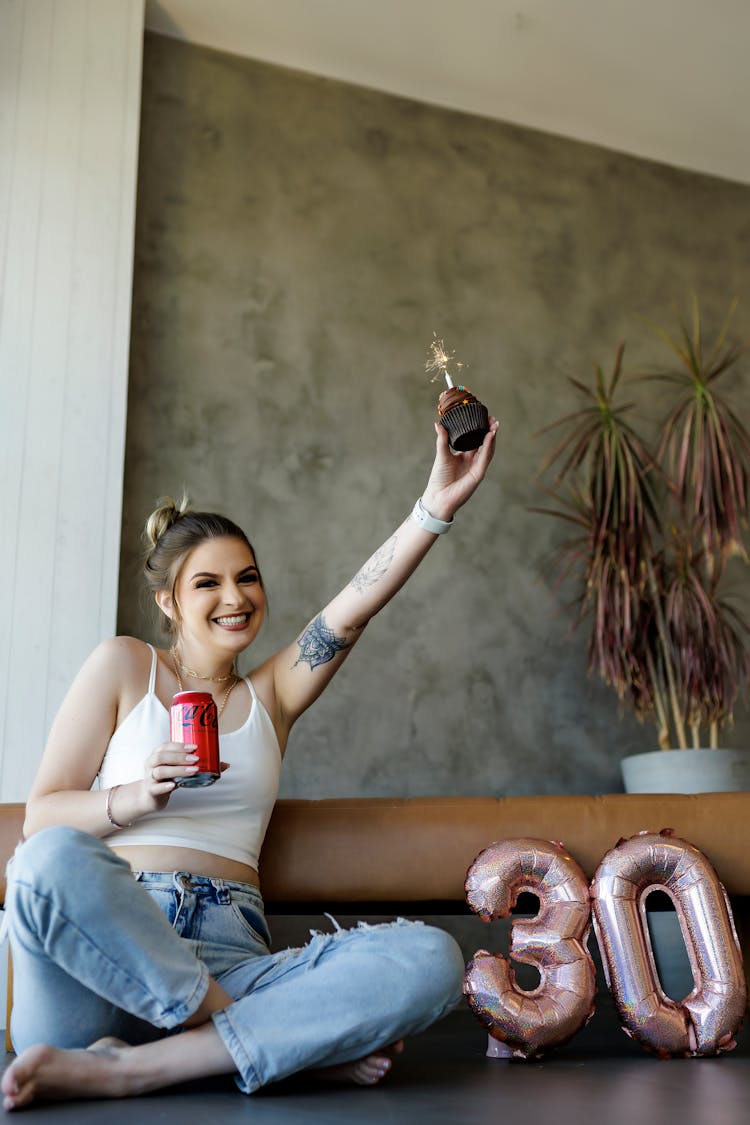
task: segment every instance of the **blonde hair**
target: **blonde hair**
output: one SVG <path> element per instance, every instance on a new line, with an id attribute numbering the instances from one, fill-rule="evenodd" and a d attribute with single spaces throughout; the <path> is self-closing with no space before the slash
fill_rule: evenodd
<path id="1" fill-rule="evenodd" d="M 174 634 L 179 626 L 179 609 L 175 600 L 175 588 L 181 569 L 189 554 L 202 543 L 213 538 L 234 537 L 245 543 L 252 553 L 257 566 L 258 562 L 255 550 L 243 530 L 228 518 L 216 513 L 194 511 L 190 508 L 188 497 L 184 493 L 178 502 L 170 496 L 162 497 L 146 522 L 144 537 L 147 545 L 143 569 L 147 584 L 153 594 L 161 590 L 168 590 L 172 596 L 176 612 L 176 619 L 172 620 L 163 615 L 162 622 L 167 633 Z M 259 579 L 262 588 L 263 581 L 258 567 Z"/>

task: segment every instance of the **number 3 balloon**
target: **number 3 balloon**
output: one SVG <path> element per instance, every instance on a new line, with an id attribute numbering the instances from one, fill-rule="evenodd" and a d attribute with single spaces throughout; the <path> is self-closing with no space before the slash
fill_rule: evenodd
<path id="1" fill-rule="evenodd" d="M 734 1046 L 734 1036 L 742 1021 L 747 997 L 741 954 L 725 890 L 705 856 L 692 845 L 666 831 L 658 834 L 642 833 L 621 842 L 605 856 L 598 867 L 592 884 L 594 923 L 609 986 L 626 1033 L 663 1057 L 717 1054 Z M 679 1004 L 666 997 L 659 983 L 646 921 L 645 902 L 650 890 L 663 889 L 675 903 L 696 986 Z"/>
<path id="2" fill-rule="evenodd" d="M 516 919 L 511 926 L 510 953 L 515 960 L 533 965 L 540 972 L 540 984 L 532 991 L 523 991 L 516 983 L 514 970 L 506 958 L 479 950 L 467 966 L 464 990 L 473 1013 L 488 1027 L 491 1036 L 507 1045 L 507 1053 L 523 1058 L 535 1056 L 570 1039 L 594 1013 L 595 969 L 585 944 L 590 930 L 589 889 L 584 872 L 561 844 L 535 839 L 521 839 L 496 842 L 479 854 L 466 875 L 466 897 L 471 909 L 486 921 L 508 917 L 520 894 L 526 891 L 538 897 L 541 906 L 535 919 Z"/>

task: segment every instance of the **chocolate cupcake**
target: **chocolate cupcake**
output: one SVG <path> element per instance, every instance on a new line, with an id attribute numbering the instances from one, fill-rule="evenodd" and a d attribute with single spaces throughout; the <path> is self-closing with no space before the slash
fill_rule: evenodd
<path id="1" fill-rule="evenodd" d="M 470 451 L 479 447 L 489 429 L 489 415 L 485 405 L 463 386 L 449 386 L 440 394 L 437 407 L 440 424 L 447 430 L 451 447 L 458 452 Z"/>

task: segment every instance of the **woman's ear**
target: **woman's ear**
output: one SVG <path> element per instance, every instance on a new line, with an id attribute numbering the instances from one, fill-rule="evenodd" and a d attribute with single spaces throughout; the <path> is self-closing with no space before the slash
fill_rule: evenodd
<path id="1" fill-rule="evenodd" d="M 163 589 L 155 592 L 155 601 L 159 608 L 169 620 L 174 620 L 175 614 L 174 601 L 172 593 L 169 590 Z"/>

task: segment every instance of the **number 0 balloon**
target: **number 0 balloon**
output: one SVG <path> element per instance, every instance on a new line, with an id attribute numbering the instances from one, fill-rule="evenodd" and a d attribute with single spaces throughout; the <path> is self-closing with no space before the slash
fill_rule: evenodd
<path id="1" fill-rule="evenodd" d="M 594 923 L 608 982 L 626 1032 L 663 1057 L 717 1054 L 734 1046 L 734 1036 L 742 1021 L 747 997 L 741 955 L 725 890 L 705 856 L 692 845 L 664 831 L 658 834 L 642 833 L 621 842 L 601 860 L 592 882 Z M 675 902 L 696 986 L 679 1004 L 665 996 L 658 979 L 646 921 L 645 902 L 650 890 L 663 889 Z"/>
<path id="2" fill-rule="evenodd" d="M 471 909 L 486 921 L 507 917 L 522 892 L 529 892 L 540 899 L 540 911 L 534 919 L 516 919 L 511 927 L 510 954 L 517 961 L 531 964 L 538 970 L 541 979 L 537 988 L 527 992 L 517 986 L 514 970 L 507 959 L 480 949 L 468 964 L 464 988 L 471 1010 L 488 1027 L 491 1036 L 507 1045 L 510 1053 L 522 1058 L 533 1057 L 570 1039 L 594 1013 L 595 969 L 585 945 L 590 928 L 589 888 L 584 872 L 561 844 L 535 839 L 517 839 L 493 843 L 477 857 L 466 875 L 466 897 Z"/>

